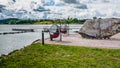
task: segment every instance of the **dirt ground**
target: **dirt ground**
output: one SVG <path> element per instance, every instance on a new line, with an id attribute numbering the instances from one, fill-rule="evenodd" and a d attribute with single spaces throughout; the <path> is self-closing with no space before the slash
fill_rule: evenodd
<path id="1" fill-rule="evenodd" d="M 61 38 L 57 38 L 53 40 L 55 41 L 50 41 L 50 39 L 49 38 L 45 40 L 45 43 L 52 44 L 58 44 L 72 46 L 79 46 L 92 47 L 105 48 L 111 48 L 116 49 L 120 49 L 120 33 L 118 34 L 117 34 L 113 36 L 109 39 L 100 39 L 102 40 L 98 39 L 100 40 L 94 39 L 87 39 L 83 38 L 78 34 L 72 34 L 68 36 L 69 35 L 62 35 L 62 41 L 58 40 Z"/>

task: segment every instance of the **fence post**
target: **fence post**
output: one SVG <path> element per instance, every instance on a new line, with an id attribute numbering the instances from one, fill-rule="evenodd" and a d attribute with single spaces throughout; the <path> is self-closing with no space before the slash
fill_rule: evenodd
<path id="1" fill-rule="evenodd" d="M 42 31 L 42 45 L 44 45 L 44 31 Z"/>

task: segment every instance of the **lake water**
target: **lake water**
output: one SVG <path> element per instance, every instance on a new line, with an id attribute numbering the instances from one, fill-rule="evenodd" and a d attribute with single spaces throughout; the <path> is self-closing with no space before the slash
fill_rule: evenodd
<path id="1" fill-rule="evenodd" d="M 0 25 L 0 33 L 7 32 L 12 32 L 12 28 L 25 29 L 34 29 L 35 31 L 36 32 L 31 32 L 16 34 L 12 34 L 0 35 L 0 55 L 3 54 L 5 54 L 6 55 L 14 50 L 23 48 L 24 47 L 31 44 L 32 42 L 38 39 L 41 39 L 41 36 L 42 28 L 46 28 L 47 27 L 48 28 L 52 25 Z M 70 30 L 70 34 L 73 34 L 75 32 L 73 31 L 78 31 L 79 29 L 79 27 L 80 29 L 82 25 L 70 25 L 70 28 L 73 30 Z M 49 34 L 47 33 L 45 33 L 45 38 L 48 38 L 49 36 Z M 76 28 L 74 29 L 71 28 Z"/>

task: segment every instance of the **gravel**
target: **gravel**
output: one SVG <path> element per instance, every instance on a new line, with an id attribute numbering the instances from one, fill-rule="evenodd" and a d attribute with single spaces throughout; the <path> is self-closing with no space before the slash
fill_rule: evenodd
<path id="1" fill-rule="evenodd" d="M 54 39 L 54 41 L 50 41 L 50 39 L 46 39 L 45 42 L 45 43 L 52 44 L 58 44 L 72 46 L 80 46 L 91 47 L 104 48 L 120 49 L 120 33 L 117 34 L 113 36 L 109 39 L 87 39 L 83 38 L 78 34 L 72 34 L 68 36 L 68 35 L 61 34 L 64 35 L 62 37 L 62 41 L 58 40 L 61 39 L 59 37 Z"/>

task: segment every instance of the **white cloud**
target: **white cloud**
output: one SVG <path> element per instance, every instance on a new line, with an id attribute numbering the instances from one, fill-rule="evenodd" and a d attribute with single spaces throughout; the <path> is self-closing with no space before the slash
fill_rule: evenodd
<path id="1" fill-rule="evenodd" d="M 43 16 L 47 18 L 53 19 L 58 18 L 76 17 L 81 19 L 82 18 L 91 18 L 95 16 L 98 17 L 120 17 L 120 6 L 119 8 L 120 4 L 120 0 L 14 0 L 16 1 L 14 4 L 13 0 L 0 0 L 0 5 L 4 5 L 6 6 L 4 11 L 7 11 L 11 13 L 12 11 L 16 12 L 12 14 L 14 16 L 20 18 L 18 17 L 22 18 L 26 17 L 27 18 L 42 18 Z M 40 7 L 46 10 L 50 9 L 49 10 L 51 11 L 37 12 L 39 11 L 33 11 L 33 9 L 38 9 Z M 0 17 L 7 17 L 7 12 L 3 12 Z M 48 3 L 46 4 L 50 6 L 45 6 L 44 5 L 44 4 Z M 21 11 L 21 10 L 25 10 L 26 11 Z M 52 5 L 49 5 L 50 4 L 52 3 Z M 10 16 L 8 16 L 8 17 L 12 17 Z M 54 2 L 51 2 L 52 1 Z M 27 13 L 24 13 L 25 12 Z M 18 14 L 19 13 L 21 14 Z"/>

